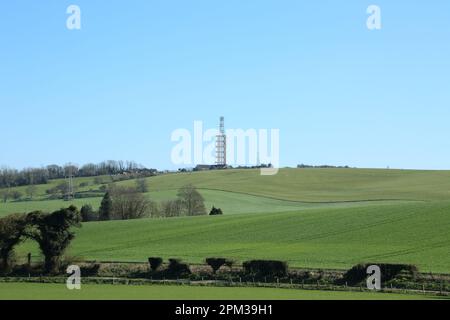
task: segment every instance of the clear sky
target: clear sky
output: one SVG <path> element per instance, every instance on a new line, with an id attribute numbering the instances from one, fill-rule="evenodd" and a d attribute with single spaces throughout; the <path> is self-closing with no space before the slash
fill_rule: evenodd
<path id="1" fill-rule="evenodd" d="M 314 1 L 286 0 L 157 0 L 105 1 L 95 0 L 49 1 L 1 1 L 0 8 L 0 164 L 17 168 L 72 162 L 80 164 L 111 159 L 134 160 L 147 166 L 162 169 L 174 169 L 170 156 L 174 143 L 170 140 L 172 131 L 179 128 L 193 129 L 193 120 L 202 120 L 206 127 L 215 127 L 222 114 L 229 128 L 280 128 L 280 165 L 293 166 L 299 163 L 402 168 L 450 169 L 450 0 L 371 0 Z M 367 8 L 371 3 L 381 7 L 382 29 L 371 31 L 366 28 Z M 68 30 L 66 9 L 71 3 L 81 7 L 81 30 Z"/>

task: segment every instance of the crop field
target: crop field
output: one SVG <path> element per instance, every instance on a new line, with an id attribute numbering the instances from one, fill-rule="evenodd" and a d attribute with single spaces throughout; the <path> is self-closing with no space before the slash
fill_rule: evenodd
<path id="1" fill-rule="evenodd" d="M 151 190 L 175 190 L 189 182 L 202 189 L 223 190 L 233 192 L 267 197 L 276 199 L 306 202 L 327 202 L 379 200 L 450 200 L 450 171 L 428 171 L 373 169 L 291 169 L 282 169 L 275 176 L 261 176 L 259 170 L 230 170 L 173 174 L 154 177 L 148 179 Z M 130 181 L 125 181 L 121 184 L 130 184 Z"/>
<path id="2" fill-rule="evenodd" d="M 182 186 L 190 183 L 198 187 L 205 198 L 207 206 L 215 205 L 225 208 L 227 214 L 240 213 L 271 212 L 289 211 L 313 207 L 355 205 L 379 202 L 431 201 L 450 200 L 450 171 L 383 170 L 379 169 L 281 169 L 276 176 L 261 176 L 259 170 L 231 170 L 169 174 L 147 178 L 150 190 L 147 196 L 156 201 L 174 198 L 178 189 Z M 46 190 L 56 186 L 64 180 L 54 180 L 45 185 L 38 185 L 36 193 L 32 200 L 0 202 L 0 216 L 17 212 L 26 212 L 34 210 L 54 210 L 68 205 L 68 202 L 57 200 L 47 200 Z M 95 183 L 95 178 L 75 178 L 74 183 L 78 191 L 86 191 L 98 189 L 100 185 Z M 74 199 L 74 204 L 79 206 L 86 203 L 91 204 L 95 207 L 99 205 L 101 198 Z M 119 185 L 134 185 L 134 180 L 118 182 Z M 25 193 L 26 187 L 17 187 L 11 189 Z M 113 181 L 109 177 L 98 177 L 106 183 Z"/>
<path id="3" fill-rule="evenodd" d="M 289 212 L 228 215 L 213 217 L 208 216 L 161 219 L 149 219 L 84 223 L 81 229 L 77 230 L 77 236 L 68 252 L 72 256 L 92 260 L 115 261 L 145 261 L 150 256 L 161 256 L 165 258 L 178 257 L 188 262 L 202 262 L 205 257 L 222 256 L 233 258 L 241 261 L 254 258 L 277 259 L 288 261 L 291 266 L 304 267 L 345 269 L 360 262 L 397 262 L 417 264 L 422 271 L 450 272 L 449 238 L 450 222 L 449 215 L 450 203 L 438 203 L 402 204 L 358 207 L 354 208 L 326 208 Z M 26 243 L 17 249 L 23 256 L 28 252 L 38 253 L 37 248 L 33 245 Z"/>
<path id="4" fill-rule="evenodd" d="M 109 300 L 206 300 L 324 300 L 405 300 L 428 299 L 436 299 L 438 297 L 422 295 L 382 293 L 325 291 L 267 288 L 259 288 L 241 287 L 237 288 L 227 287 L 172 286 L 163 286 L 159 285 L 145 286 L 105 285 L 94 284 L 82 285 L 81 290 L 68 290 L 64 284 L 12 283 L 1 283 L 0 288 L 0 300 L 16 299 L 29 300 Z"/>
<path id="5" fill-rule="evenodd" d="M 422 271 L 450 273 L 450 184 L 450 171 L 379 170 L 373 169 L 282 169 L 277 176 L 260 176 L 258 170 L 231 170 L 170 174 L 147 178 L 150 187 L 149 198 L 158 201 L 174 198 L 178 188 L 188 183 L 195 184 L 204 196 L 207 208 L 214 205 L 223 209 L 225 216 L 215 217 L 209 216 L 98 222 L 84 223 L 68 251 L 69 256 L 82 259 L 108 261 L 145 261 L 150 256 L 174 257 L 181 258 L 188 262 L 201 262 L 208 256 L 223 256 L 242 261 L 255 258 L 286 260 L 293 267 L 329 268 L 346 269 L 359 262 L 415 263 Z M 0 214 L 37 210 L 54 210 L 70 204 L 61 200 L 46 200 L 44 192 L 48 186 L 39 186 L 40 192 L 33 201 L 0 203 Z M 34 244 L 25 243 L 17 249 L 20 258 L 30 251 L 37 257 L 38 251 Z M 101 197 L 73 200 L 78 207 L 85 203 L 98 207 Z M 98 189 L 91 178 L 75 179 L 76 184 L 83 182 L 88 184 L 83 190 Z M 123 185 L 134 185 L 134 180 L 118 182 Z"/>

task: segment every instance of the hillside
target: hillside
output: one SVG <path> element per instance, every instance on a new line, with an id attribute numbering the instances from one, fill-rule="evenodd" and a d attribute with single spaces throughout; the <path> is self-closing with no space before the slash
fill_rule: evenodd
<path id="1" fill-rule="evenodd" d="M 231 170 L 185 173 L 157 176 L 148 179 L 152 190 L 165 190 L 176 189 L 185 184 L 190 183 L 204 189 L 222 190 L 286 200 L 305 202 L 330 202 L 376 200 L 450 200 L 450 171 L 389 170 L 385 169 L 281 169 L 277 175 L 271 176 L 261 176 L 259 170 Z M 131 182 L 127 181 L 121 183 L 128 184 Z"/>
<path id="2" fill-rule="evenodd" d="M 70 251 L 69 255 L 90 260 L 117 261 L 146 261 L 148 256 L 179 257 L 191 262 L 202 262 L 205 257 L 212 256 L 232 257 L 241 261 L 254 258 L 262 258 L 287 260 L 293 266 L 304 267 L 345 269 L 359 262 L 397 262 L 418 264 L 422 271 L 450 272 L 450 239 L 448 235 L 450 228 L 450 202 L 436 203 L 376 205 L 349 208 L 312 209 L 295 212 L 233 215 L 218 217 L 189 217 L 165 219 L 150 219 L 85 223 L 79 231 Z M 20 249 L 21 254 L 31 251 L 37 254 L 36 248 L 27 244 Z"/>
<path id="3" fill-rule="evenodd" d="M 180 186 L 189 183 L 196 185 L 205 198 L 207 206 L 215 205 L 224 209 L 225 215 L 221 217 L 189 217 L 84 223 L 69 251 L 69 255 L 90 260 L 123 261 L 145 261 L 148 256 L 179 257 L 189 262 L 201 262 L 207 256 L 222 256 L 234 258 L 241 261 L 254 258 L 265 258 L 285 260 L 297 267 L 332 268 L 344 269 L 361 262 L 397 262 L 417 264 L 423 271 L 443 272 L 450 273 L 450 236 L 450 171 L 414 171 L 358 169 L 283 169 L 277 176 L 260 176 L 258 170 L 233 170 L 170 174 L 148 178 L 151 192 L 146 195 L 156 201 L 173 198 Z M 1 204 L 0 213 L 23 212 L 37 209 L 52 210 L 70 204 L 60 200 L 45 200 L 41 194 L 39 200 Z M 26 242 L 19 250 L 19 257 L 31 251 L 35 257 L 39 253 L 34 246 Z M 101 198 L 75 199 L 76 206 L 88 202 L 97 207 Z M 135 181 L 122 181 L 122 185 L 132 185 Z M 88 188 L 99 188 L 91 183 Z"/>
<path id="4" fill-rule="evenodd" d="M 381 169 L 282 169 L 276 176 L 261 176 L 258 170 L 231 170 L 168 174 L 147 178 L 150 187 L 149 198 L 157 201 L 174 198 L 179 187 L 191 183 L 200 188 L 208 206 L 216 205 L 222 207 L 229 214 L 251 212 L 292 211 L 313 206 L 344 205 L 356 205 L 360 202 L 371 201 L 397 201 L 450 200 L 450 171 L 385 170 Z M 45 210 L 54 210 L 69 204 L 61 200 L 47 200 L 46 190 L 62 182 L 62 180 L 55 180 L 48 184 L 37 186 L 37 192 L 32 201 L 10 201 L 0 204 L 0 216 L 16 212 L 26 212 L 38 209 Z M 100 185 L 95 183 L 95 178 L 78 178 L 73 182 L 79 191 L 99 190 Z M 97 208 L 100 202 L 100 198 L 91 198 L 77 199 L 72 202 L 78 207 L 87 202 Z M 123 185 L 134 185 L 134 179 L 117 183 Z M 25 187 L 11 188 L 24 193 Z M 111 181 L 110 177 L 100 177 L 106 182 Z M 79 188 L 82 183 L 87 185 Z"/>

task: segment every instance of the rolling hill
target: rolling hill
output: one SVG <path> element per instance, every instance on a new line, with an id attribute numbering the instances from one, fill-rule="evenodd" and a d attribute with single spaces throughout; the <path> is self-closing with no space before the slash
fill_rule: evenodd
<path id="1" fill-rule="evenodd" d="M 194 184 L 205 197 L 207 206 L 215 205 L 223 209 L 226 215 L 219 217 L 187 217 L 164 219 L 149 219 L 84 223 L 67 254 L 90 260 L 121 261 L 145 261 L 148 256 L 178 257 L 190 262 L 202 262 L 206 256 L 226 256 L 240 261 L 256 258 L 287 260 L 291 266 L 301 267 L 345 269 L 359 262 L 392 262 L 417 264 L 422 271 L 450 273 L 450 185 L 450 171 L 379 170 L 375 169 L 282 169 L 277 176 L 260 176 L 258 170 L 232 170 L 169 174 L 148 178 L 151 192 L 146 195 L 157 202 L 175 197 L 178 188 L 188 183 Z M 0 213 L 23 212 L 39 209 L 53 210 L 70 203 L 58 200 L 46 200 L 42 194 L 35 201 L 15 202 L 0 205 Z M 39 254 L 34 244 L 24 243 L 17 252 L 22 256 L 31 251 L 35 255 Z M 90 203 L 97 206 L 101 198 L 75 199 L 74 204 Z M 134 181 L 121 181 L 121 185 L 132 185 Z M 92 182 L 88 188 L 97 188 Z"/>

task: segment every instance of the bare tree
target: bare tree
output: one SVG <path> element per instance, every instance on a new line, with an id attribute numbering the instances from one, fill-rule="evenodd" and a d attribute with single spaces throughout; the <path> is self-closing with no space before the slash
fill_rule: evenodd
<path id="1" fill-rule="evenodd" d="M 147 180 L 144 178 L 141 178 L 137 179 L 135 183 L 136 183 L 136 188 L 138 192 L 145 193 L 149 191 Z"/>
<path id="2" fill-rule="evenodd" d="M 26 193 L 29 198 L 32 199 L 36 192 L 37 188 L 35 185 L 29 185 L 26 189 Z"/>
<path id="3" fill-rule="evenodd" d="M 202 215 L 206 215 L 206 211 L 204 203 L 204 199 L 202 196 L 192 184 L 189 184 L 179 189 L 178 196 L 181 201 L 184 212 L 189 216 Z"/>
<path id="4" fill-rule="evenodd" d="M 0 197 L 4 204 L 5 203 L 8 201 L 10 194 L 9 190 L 7 189 L 4 189 L 0 190 Z"/>
<path id="5" fill-rule="evenodd" d="M 116 187 L 110 190 L 112 202 L 112 219 L 121 219 L 123 220 L 143 218 L 149 216 L 151 207 L 151 203 L 145 196 L 140 193 L 134 188 Z"/>
<path id="6" fill-rule="evenodd" d="M 164 217 L 177 217 L 182 215 L 183 211 L 183 205 L 181 200 L 178 199 L 174 200 L 162 201 L 161 206 L 160 214 Z"/>

